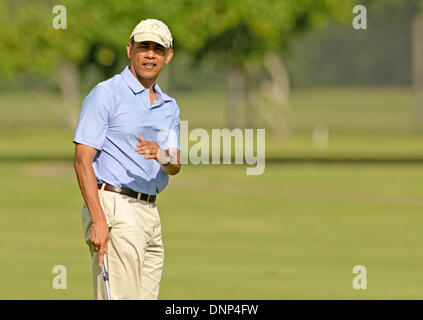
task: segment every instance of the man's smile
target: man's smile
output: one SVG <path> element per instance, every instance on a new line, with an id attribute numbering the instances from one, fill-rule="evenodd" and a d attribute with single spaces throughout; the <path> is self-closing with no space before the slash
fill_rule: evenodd
<path id="1" fill-rule="evenodd" d="M 155 68 L 157 65 L 158 64 L 152 63 L 142 63 L 142 66 L 146 69 L 150 70 Z"/>

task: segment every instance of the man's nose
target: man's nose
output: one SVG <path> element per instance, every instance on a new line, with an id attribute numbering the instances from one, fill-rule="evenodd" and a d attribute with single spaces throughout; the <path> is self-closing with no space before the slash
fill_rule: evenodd
<path id="1" fill-rule="evenodd" d="M 147 57 L 149 58 L 153 58 L 155 53 L 153 48 L 149 48 L 147 51 Z"/>

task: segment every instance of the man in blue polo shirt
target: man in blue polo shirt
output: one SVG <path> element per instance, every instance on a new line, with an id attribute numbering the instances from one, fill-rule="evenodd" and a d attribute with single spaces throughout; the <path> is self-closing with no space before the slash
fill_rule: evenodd
<path id="1" fill-rule="evenodd" d="M 163 66 L 171 61 L 173 55 L 171 34 L 167 26 L 159 20 L 149 19 L 140 22 L 134 29 L 126 48 L 130 64 L 122 72 L 94 87 L 84 100 L 73 140 L 75 144 L 75 155 L 74 166 L 84 201 L 81 213 L 85 239 L 91 251 L 94 288 L 94 295 L 97 300 L 107 298 L 100 267 L 104 264 L 108 270 L 111 299 L 157 299 L 162 271 L 164 255 L 161 233 L 160 217 L 155 203 L 156 197 L 168 184 L 169 176 L 176 174 L 180 171 L 179 108 L 175 100 L 162 92 L 156 82 L 157 77 Z"/>

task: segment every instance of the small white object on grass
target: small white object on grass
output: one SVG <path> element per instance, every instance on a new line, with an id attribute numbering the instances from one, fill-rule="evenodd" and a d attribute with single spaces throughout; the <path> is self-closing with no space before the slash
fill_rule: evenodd
<path id="1" fill-rule="evenodd" d="M 329 143 L 329 139 L 330 135 L 328 127 L 325 125 L 318 124 L 320 125 L 315 125 L 313 129 L 312 136 L 313 144 L 316 149 L 321 150 L 326 149 Z"/>

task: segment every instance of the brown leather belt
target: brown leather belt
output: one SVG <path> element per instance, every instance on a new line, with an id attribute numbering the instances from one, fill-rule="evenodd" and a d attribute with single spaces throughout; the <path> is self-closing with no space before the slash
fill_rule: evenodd
<path id="1" fill-rule="evenodd" d="M 138 199 L 154 203 L 156 199 L 156 195 L 150 195 L 136 192 L 130 189 L 117 187 L 107 184 L 105 184 L 104 190 L 114 192 L 132 197 Z M 98 184 L 98 189 L 102 189 L 102 184 Z"/>

